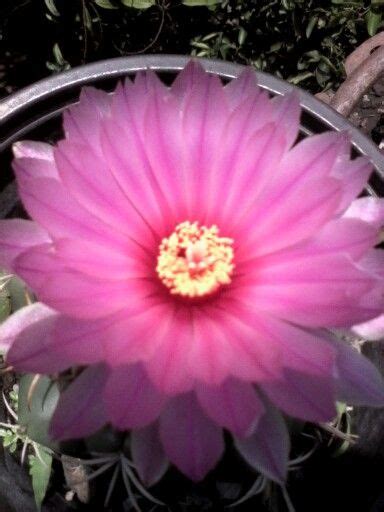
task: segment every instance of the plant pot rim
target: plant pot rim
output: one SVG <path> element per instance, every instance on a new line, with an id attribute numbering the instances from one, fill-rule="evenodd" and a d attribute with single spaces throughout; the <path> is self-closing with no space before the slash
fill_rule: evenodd
<path id="1" fill-rule="evenodd" d="M 100 81 L 110 79 L 117 79 L 143 70 L 150 69 L 160 72 L 174 73 L 182 69 L 191 58 L 190 56 L 170 55 L 159 55 L 153 54 L 109 59 L 77 67 L 39 81 L 11 95 L 0 101 L 0 127 L 4 126 L 6 135 L 2 138 L 0 132 L 0 152 L 8 147 L 11 143 L 20 138 L 25 130 L 18 131 L 10 136 L 6 132 L 6 125 L 25 112 L 30 108 L 35 107 L 42 101 L 51 99 L 76 87 L 92 84 L 95 80 Z M 292 91 L 297 91 L 303 110 L 324 124 L 329 129 L 340 131 L 348 131 L 351 137 L 351 141 L 356 150 L 369 158 L 375 167 L 381 178 L 384 178 L 384 156 L 375 144 L 336 111 L 305 91 L 283 80 L 261 71 L 257 71 L 258 83 L 262 88 L 276 95 L 286 94 Z M 236 78 L 246 66 L 225 61 L 199 58 L 198 60 L 208 72 L 218 75 L 222 78 L 229 79 Z"/>

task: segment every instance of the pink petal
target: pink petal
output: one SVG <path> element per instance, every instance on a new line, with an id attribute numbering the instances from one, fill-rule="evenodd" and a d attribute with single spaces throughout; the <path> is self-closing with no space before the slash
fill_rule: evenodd
<path id="1" fill-rule="evenodd" d="M 287 189 L 283 195 L 265 193 L 261 199 L 236 227 L 235 236 L 240 243 L 237 253 L 238 261 L 242 261 L 245 254 L 249 257 L 270 253 L 293 245 L 313 235 L 333 217 L 340 201 L 340 185 L 338 181 L 332 178 L 324 178 L 305 181 L 292 189 Z M 296 199 L 300 197 L 300 202 Z M 284 211 L 284 216 L 280 213 Z"/>
<path id="2" fill-rule="evenodd" d="M 60 239 L 53 244 L 54 251 L 59 265 L 63 264 L 68 268 L 73 269 L 93 277 L 98 277 L 102 276 L 106 279 L 126 279 L 137 278 L 148 279 L 153 273 L 153 257 L 140 247 L 133 243 L 127 243 L 126 250 L 124 251 L 117 249 L 112 246 L 98 244 L 83 240 Z"/>
<path id="3" fill-rule="evenodd" d="M 76 200 L 94 216 L 113 226 L 118 226 L 122 233 L 133 239 L 144 238 L 148 236 L 148 227 L 139 213 L 131 203 L 129 198 L 116 182 L 108 163 L 93 152 L 90 148 L 67 141 L 63 141 L 58 144 L 55 154 L 56 162 L 62 181 Z"/>
<path id="4" fill-rule="evenodd" d="M 112 424 L 122 430 L 145 427 L 154 421 L 159 415 L 164 405 L 165 398 L 153 385 L 148 378 L 141 364 L 119 366 L 112 370 L 108 378 L 103 395 L 108 417 Z"/>
<path id="5" fill-rule="evenodd" d="M 269 344 L 271 350 L 279 351 L 282 355 L 285 369 L 282 377 L 259 383 L 261 387 L 273 403 L 290 415 L 312 421 L 328 421 L 334 416 L 335 410 L 334 406 L 335 394 L 333 379 L 333 372 L 335 360 L 335 349 L 327 342 L 321 338 L 313 335 L 289 324 L 270 318 L 264 320 L 264 330 L 265 342 Z"/>
<path id="6" fill-rule="evenodd" d="M 110 106 L 110 95 L 100 90 L 90 87 L 83 87 L 78 105 L 73 106 L 64 113 L 64 128 L 67 139 L 73 140 L 79 143 L 89 145 L 96 153 L 100 154 L 100 126 L 101 120 L 105 117 L 109 110 Z"/>
<path id="7" fill-rule="evenodd" d="M 292 248 L 291 252 L 285 254 L 289 257 L 304 249 L 306 254 L 310 254 L 317 255 L 321 253 L 324 254 L 332 252 L 338 252 L 347 254 L 354 259 L 359 259 L 377 243 L 378 237 L 377 230 L 370 225 L 358 219 L 346 218 L 338 218 L 327 223 L 314 237 L 307 241 L 303 242 L 303 247 Z"/>
<path id="8" fill-rule="evenodd" d="M 343 212 L 350 204 L 363 190 L 367 183 L 369 177 L 373 170 L 372 163 L 367 159 L 369 158 L 363 156 L 353 159 L 355 160 L 343 159 L 337 162 L 332 171 L 332 175 L 339 179 L 343 182 L 341 203 L 338 212 L 339 213 Z"/>
<path id="9" fill-rule="evenodd" d="M 257 83 L 257 76 L 254 69 L 250 67 L 246 67 L 244 71 L 242 71 L 238 78 L 233 79 L 226 85 L 224 89 L 226 94 L 227 100 L 231 107 L 231 109 L 235 109 L 246 98 L 250 96 L 256 97 L 261 91 Z"/>
<path id="10" fill-rule="evenodd" d="M 254 468 L 259 471 L 268 478 L 280 484 L 284 484 L 287 476 L 288 466 L 288 459 L 290 448 L 290 441 L 288 432 L 283 418 L 275 408 L 268 404 L 265 412 L 260 420 L 256 431 L 252 436 L 245 439 L 235 439 L 235 444 L 237 449 L 244 459 Z"/>
<path id="11" fill-rule="evenodd" d="M 215 329 L 206 330 L 202 330 L 200 335 L 197 329 L 200 320 L 195 323 L 195 345 L 199 342 L 202 346 L 206 342 L 205 360 L 200 362 L 196 359 L 195 364 L 205 367 L 209 366 L 214 367 L 216 361 L 222 365 L 223 352 L 229 360 L 225 367 L 228 373 L 239 379 L 254 382 L 275 379 L 281 374 L 281 356 L 277 350 L 272 349 L 265 341 L 265 337 L 260 334 L 260 326 L 254 307 L 242 308 L 234 301 L 229 298 L 226 301 L 225 296 L 217 303 L 217 308 L 213 308 L 209 311 L 209 315 L 215 326 Z M 208 384 L 218 384 L 215 380 L 202 379 Z M 210 352 L 210 345 L 216 349 Z M 215 339 L 215 343 L 211 343 L 211 339 Z M 220 343 L 223 347 L 220 352 Z M 228 295 L 231 296 L 231 290 Z"/>
<path id="12" fill-rule="evenodd" d="M 44 228 L 46 229 L 53 238 L 62 237 L 76 238 L 93 240 L 105 244 L 107 239 L 109 243 L 124 247 L 128 241 L 127 236 L 119 232 L 118 228 L 109 224 L 104 223 L 88 212 L 76 201 L 70 195 L 60 182 L 56 180 L 48 178 L 25 179 L 19 188 L 19 193 L 21 197 L 23 204 L 32 218 Z"/>
<path id="13" fill-rule="evenodd" d="M 15 263 L 16 272 L 27 282 L 36 293 L 41 301 L 63 313 L 72 316 L 82 318 L 93 318 L 105 316 L 123 309 L 136 309 L 141 299 L 152 292 L 151 286 L 139 278 L 131 277 L 120 280 L 112 280 L 107 278 L 87 275 L 74 268 L 67 267 L 64 262 L 57 257 L 49 244 L 41 246 L 37 246 L 27 251 L 18 257 Z"/>
<path id="14" fill-rule="evenodd" d="M 219 425 L 227 429 L 239 437 L 246 437 L 252 434 L 256 427 L 264 411 L 264 407 L 253 386 L 249 384 L 233 378 L 229 378 L 222 384 L 218 386 L 199 385 L 197 389 L 197 397 L 202 408 L 206 415 Z"/>
<path id="15" fill-rule="evenodd" d="M 132 95 L 132 91 L 118 88 L 113 96 L 112 111 L 113 119 L 107 119 L 103 122 L 102 131 L 102 145 L 105 158 L 115 179 L 131 204 L 150 227 L 155 235 L 161 239 L 175 226 L 167 221 L 168 216 L 172 216 L 172 199 L 171 194 L 173 189 L 168 190 L 164 183 L 164 176 L 167 176 L 168 170 L 160 166 L 152 167 L 147 157 L 147 146 L 144 141 L 141 127 L 137 119 L 135 99 Z M 141 107 L 146 110 L 146 103 Z M 141 114 L 140 121 L 145 117 Z"/>
<path id="16" fill-rule="evenodd" d="M 366 222 L 378 229 L 384 226 L 384 199 L 372 197 L 365 197 L 363 198 L 359 198 L 352 202 L 348 209 L 344 212 L 344 217 L 351 218 L 356 218 Z"/>
<path id="17" fill-rule="evenodd" d="M 239 272 L 244 272 L 244 279 L 235 281 L 239 288 L 237 294 L 241 298 L 241 287 L 244 285 L 243 300 L 262 311 L 272 313 L 293 322 L 299 322 L 304 325 L 317 327 L 322 326 L 335 326 L 348 327 L 353 323 L 371 318 L 381 310 L 382 300 L 373 301 L 364 305 L 363 297 L 377 285 L 375 278 L 343 254 L 330 254 L 306 255 L 305 250 L 301 256 L 288 257 L 282 253 L 259 259 L 254 262 L 255 269 L 254 278 L 247 276 L 246 268 L 252 267 L 239 267 Z"/>
<path id="18" fill-rule="evenodd" d="M 257 130 L 249 134 L 244 126 L 232 127 L 229 122 L 223 135 L 223 144 L 226 149 L 221 151 L 222 159 L 218 158 L 216 173 L 210 185 L 211 197 L 207 200 L 209 205 L 212 201 L 211 213 L 213 219 L 219 217 L 220 223 L 228 228 L 236 220 L 240 218 L 249 210 L 253 210 L 255 202 L 260 196 L 266 183 L 270 180 L 270 176 L 274 171 L 284 151 L 284 134 L 281 126 L 270 122 L 256 126 Z M 255 125 L 265 115 L 262 111 L 251 117 L 251 124 Z M 270 110 L 270 105 L 266 103 L 264 96 L 260 94 L 259 99 L 264 111 Z M 244 112 L 252 112 L 248 107 Z"/>
<path id="19" fill-rule="evenodd" d="M 117 367 L 123 364 L 141 361 L 151 361 L 153 358 L 154 372 L 159 378 L 161 383 L 161 376 L 164 373 L 162 367 L 157 367 L 156 362 L 156 358 L 159 354 L 159 350 L 164 338 L 167 339 L 171 328 L 171 324 L 173 317 L 172 304 L 165 303 L 161 298 L 149 297 L 138 303 L 136 313 L 123 310 L 112 317 L 112 321 L 109 329 L 109 335 L 105 336 L 104 347 L 104 356 L 111 366 Z M 177 373 L 177 359 L 175 356 L 175 370 Z M 168 376 L 172 381 L 172 371 L 170 371 Z M 174 338 L 170 335 L 170 345 Z M 154 380 L 157 383 L 156 377 Z"/>
<path id="20" fill-rule="evenodd" d="M 384 313 L 375 318 L 366 322 L 354 325 L 352 330 L 358 335 L 367 340 L 374 341 L 380 340 L 384 338 Z"/>
<path id="21" fill-rule="evenodd" d="M 32 221 L 21 219 L 0 220 L 0 266 L 12 271 L 13 269 L 14 261 L 22 252 L 31 247 L 51 241 L 45 230 Z"/>
<path id="22" fill-rule="evenodd" d="M 271 120 L 281 123 L 284 129 L 285 133 L 286 148 L 291 147 L 295 141 L 299 133 L 301 109 L 299 98 L 297 92 L 295 91 L 281 96 L 277 96 L 272 99 L 272 102 L 274 109 Z"/>
<path id="23" fill-rule="evenodd" d="M 207 83 L 209 75 L 205 71 L 201 64 L 196 60 L 191 59 L 188 63 L 177 75 L 172 85 L 171 90 L 172 94 L 177 97 L 182 98 L 187 94 L 197 85 Z"/>
<path id="24" fill-rule="evenodd" d="M 178 469 L 193 481 L 197 481 L 203 479 L 219 460 L 224 450 L 224 444 L 221 429 L 203 414 L 193 393 L 183 394 L 172 399 L 160 417 L 160 437 L 167 457 Z"/>
<path id="25" fill-rule="evenodd" d="M 131 452 L 133 462 L 142 482 L 148 487 L 157 483 L 167 471 L 169 464 L 159 438 L 159 424 L 156 422 L 142 429 L 132 431 L 130 435 L 131 443 Z"/>
<path id="26" fill-rule="evenodd" d="M 192 216 L 201 211 L 203 205 L 207 204 L 204 200 L 205 194 L 210 192 L 215 185 L 215 179 L 212 171 L 216 157 L 220 152 L 222 145 L 222 132 L 229 114 L 229 108 L 222 85 L 218 77 L 209 75 L 207 80 L 196 82 L 187 93 L 184 100 L 181 114 L 182 120 L 181 135 L 184 141 L 184 164 L 186 168 L 186 173 L 190 173 L 190 196 L 191 202 L 190 207 Z"/>
<path id="27" fill-rule="evenodd" d="M 98 431 L 107 421 L 103 403 L 101 397 L 105 384 L 108 375 L 108 371 L 104 365 L 96 365 L 86 368 L 69 386 L 61 395 L 51 422 L 50 429 L 50 433 L 54 439 L 66 440 L 86 437 Z"/>
<path id="28" fill-rule="evenodd" d="M 151 358 L 145 361 L 145 367 L 149 376 L 157 388 L 163 392 L 171 395 L 183 393 L 192 389 L 195 380 L 190 371 L 187 370 L 188 366 L 189 351 L 193 343 L 193 326 L 189 312 L 187 309 L 180 308 L 177 312 L 169 312 L 167 320 L 159 323 L 160 331 L 158 335 L 156 332 L 156 343 L 160 341 L 154 354 Z M 154 326 L 156 327 L 157 318 Z"/>

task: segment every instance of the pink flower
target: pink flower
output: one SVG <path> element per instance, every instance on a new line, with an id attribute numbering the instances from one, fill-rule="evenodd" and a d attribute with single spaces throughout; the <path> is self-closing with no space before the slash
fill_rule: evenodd
<path id="1" fill-rule="evenodd" d="M 384 402 L 384 385 L 375 367 L 347 345 L 327 335 L 326 328 L 347 328 L 378 316 L 383 307 L 383 275 L 371 271 L 369 261 L 382 256 L 376 246 L 379 228 L 372 221 L 353 214 L 353 209 L 372 169 L 365 157 L 350 160 L 350 145 L 346 134 L 324 133 L 294 144 L 299 134 L 300 107 L 296 95 L 271 99 L 257 87 L 255 75 L 250 69 L 224 87 L 218 78 L 205 73 L 198 63 L 191 62 L 168 89 L 152 72 L 138 74 L 134 83 L 128 80 L 111 95 L 88 87 L 82 91 L 80 103 L 64 114 L 65 139 L 54 146 L 32 142 L 16 143 L 14 167 L 21 199 L 32 220 L 8 219 L 0 224 L 2 265 L 22 276 L 41 301 L 15 314 L 3 325 L 0 342 L 11 345 L 7 361 L 23 372 L 57 373 L 73 365 L 89 366 L 63 393 L 52 424 L 52 435 L 63 439 L 88 435 L 108 422 L 120 429 L 131 429 L 132 455 L 143 479 L 151 484 L 167 469 L 167 459 L 192 479 L 199 480 L 219 461 L 224 449 L 222 428 L 229 430 L 246 461 L 278 482 L 285 480 L 290 442 L 281 412 L 316 423 L 333 419 L 336 399 L 381 407 Z"/>

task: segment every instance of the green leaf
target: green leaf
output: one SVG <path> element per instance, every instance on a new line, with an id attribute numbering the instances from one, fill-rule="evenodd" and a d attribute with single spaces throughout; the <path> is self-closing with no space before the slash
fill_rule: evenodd
<path id="1" fill-rule="evenodd" d="M 35 385 L 31 388 L 35 375 L 28 374 L 21 377 L 19 384 L 19 400 L 18 413 L 19 425 L 24 427 L 29 438 L 38 443 L 56 450 L 58 449 L 58 445 L 48 435 L 49 424 L 53 414 L 59 398 L 59 390 L 57 385 L 49 378 L 45 376 L 41 376 Z"/>
<path id="2" fill-rule="evenodd" d="M 242 27 L 240 27 L 238 37 L 238 42 L 239 46 L 242 46 L 244 43 L 247 36 L 247 31 Z"/>
<path id="3" fill-rule="evenodd" d="M 221 0 L 182 0 L 182 2 L 184 5 L 193 7 L 194 6 L 207 6 L 207 7 L 216 5 L 217 4 L 221 3 Z"/>
<path id="4" fill-rule="evenodd" d="M 138 9 L 146 9 L 154 5 L 155 5 L 155 0 L 121 0 L 121 1 L 125 6 Z"/>
<path id="5" fill-rule="evenodd" d="M 307 40 L 311 35 L 313 30 L 317 23 L 318 19 L 315 15 L 314 17 L 311 18 L 306 28 L 306 34 Z"/>
<path id="6" fill-rule="evenodd" d="M 28 291 L 26 286 L 24 282 L 20 279 L 14 275 L 7 284 L 7 289 L 10 296 L 10 300 L 11 304 L 12 312 L 14 312 L 29 304 L 27 300 L 32 298 L 28 296 Z"/>
<path id="7" fill-rule="evenodd" d="M 371 37 L 375 35 L 377 32 L 382 20 L 382 14 L 374 11 L 370 9 L 367 14 L 366 17 L 366 24 L 368 33 Z"/>
<path id="8" fill-rule="evenodd" d="M 94 0 L 95 3 L 100 7 L 106 9 L 118 9 L 118 7 L 114 5 L 108 0 Z"/>
<path id="9" fill-rule="evenodd" d="M 287 80 L 291 83 L 295 85 L 298 84 L 303 81 L 314 76 L 312 72 L 307 71 L 299 74 L 293 77 L 291 77 Z"/>
<path id="10" fill-rule="evenodd" d="M 52 461 L 52 454 L 43 448 L 37 446 L 38 454 L 29 456 L 29 473 L 32 478 L 32 484 L 36 506 L 39 511 L 41 510 L 41 506 L 47 491 L 48 486 L 51 473 Z"/>

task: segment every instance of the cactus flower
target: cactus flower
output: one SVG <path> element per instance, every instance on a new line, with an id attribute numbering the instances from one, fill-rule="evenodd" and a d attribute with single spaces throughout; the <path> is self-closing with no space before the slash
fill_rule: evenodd
<path id="1" fill-rule="evenodd" d="M 190 62 L 169 88 L 152 72 L 138 73 L 134 81 L 128 79 L 111 94 L 91 88 L 83 89 L 79 103 L 64 112 L 64 138 L 55 145 L 27 141 L 14 144 L 14 166 L 20 198 L 31 220 L 11 219 L 0 222 L 0 264 L 24 279 L 39 301 L 12 315 L 1 327 L 0 342 L 9 345 L 8 362 L 20 371 L 53 374 L 73 366 L 86 367 L 62 395 L 51 425 L 51 435 L 63 439 L 86 436 L 108 423 L 119 429 L 131 431 L 132 455 L 144 481 L 155 482 L 170 462 L 194 481 L 201 479 L 217 464 L 224 450 L 223 429 L 229 431 L 239 452 L 249 464 L 281 484 L 286 477 L 290 441 L 282 414 L 312 422 L 327 422 L 334 417 L 336 400 L 375 406 L 384 405 L 384 385 L 376 368 L 352 348 L 329 334 L 331 328 L 347 329 L 377 317 L 383 309 L 383 267 L 373 272 L 371 262 L 383 258 L 377 246 L 379 229 L 375 219 L 361 218 L 355 206 L 372 170 L 366 157 L 351 158 L 350 141 L 345 133 L 328 132 L 298 140 L 300 107 L 296 93 L 272 99 L 257 86 L 255 74 L 250 68 L 224 86 L 218 77 L 206 73 L 197 62 Z"/>

